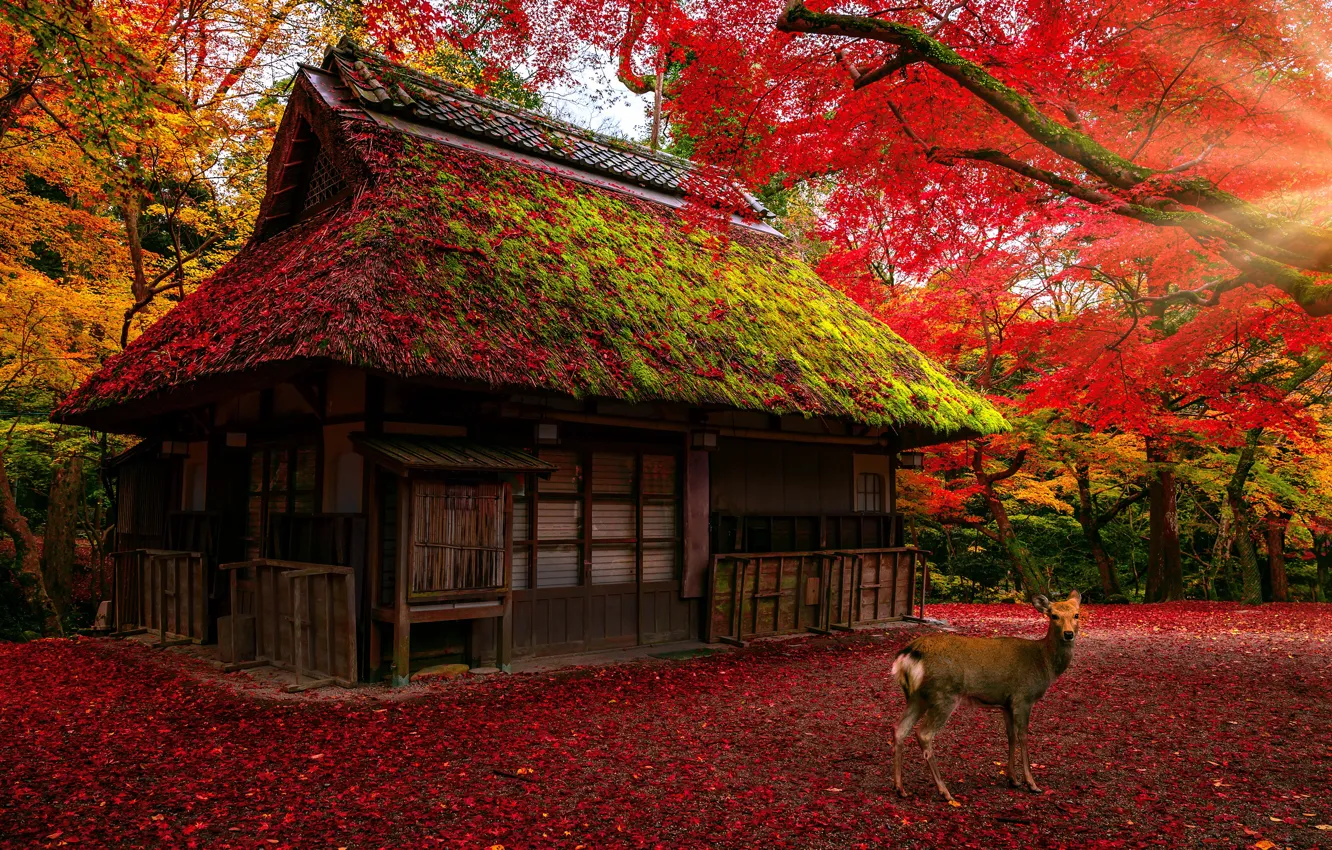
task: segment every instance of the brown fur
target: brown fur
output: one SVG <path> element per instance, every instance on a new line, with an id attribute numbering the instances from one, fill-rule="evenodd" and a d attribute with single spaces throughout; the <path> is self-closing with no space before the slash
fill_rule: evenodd
<path id="1" fill-rule="evenodd" d="M 1005 637 L 979 638 L 937 633 L 917 638 L 899 652 L 892 671 L 906 698 L 907 708 L 897 726 L 894 741 L 894 783 L 901 796 L 905 796 L 901 775 L 904 743 L 913 727 L 941 796 L 946 800 L 952 800 L 933 757 L 933 739 L 946 723 L 962 698 L 1003 709 L 1009 745 L 1008 774 L 1011 785 L 1021 787 L 1018 778 L 1019 753 L 1023 783 L 1033 792 L 1040 790 L 1031 774 L 1027 735 L 1032 707 L 1071 663 L 1075 639 L 1079 629 L 1080 594 L 1074 590 L 1067 599 L 1052 603 L 1043 596 L 1033 600 L 1033 607 L 1050 618 L 1046 637 L 1038 640 Z"/>

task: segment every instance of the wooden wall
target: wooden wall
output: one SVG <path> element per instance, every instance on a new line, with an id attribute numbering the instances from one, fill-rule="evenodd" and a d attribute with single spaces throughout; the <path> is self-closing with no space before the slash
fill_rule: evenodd
<path id="1" fill-rule="evenodd" d="M 711 458 L 711 507 L 714 512 L 739 515 L 806 514 L 811 515 L 848 513 L 852 511 L 853 479 L 853 449 L 847 446 L 723 438 Z"/>

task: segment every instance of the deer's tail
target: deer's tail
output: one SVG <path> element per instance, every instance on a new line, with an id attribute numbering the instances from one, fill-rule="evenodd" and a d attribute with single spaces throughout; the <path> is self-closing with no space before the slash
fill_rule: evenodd
<path id="1" fill-rule="evenodd" d="M 920 687 L 923 680 L 925 672 L 922 653 L 912 643 L 899 651 L 892 666 L 892 673 L 893 677 L 901 687 L 905 697 L 909 700 Z"/>

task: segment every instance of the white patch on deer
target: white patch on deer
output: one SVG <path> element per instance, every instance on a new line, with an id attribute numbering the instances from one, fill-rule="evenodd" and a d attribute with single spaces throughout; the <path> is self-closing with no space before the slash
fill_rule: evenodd
<path id="1" fill-rule="evenodd" d="M 923 662 L 908 655 L 898 655 L 893 664 L 892 673 L 899 683 L 903 684 L 910 693 L 919 689 L 924 676 L 924 669 Z"/>

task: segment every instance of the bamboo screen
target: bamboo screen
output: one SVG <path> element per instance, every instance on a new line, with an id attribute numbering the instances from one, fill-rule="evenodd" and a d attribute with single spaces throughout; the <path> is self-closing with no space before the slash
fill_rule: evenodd
<path id="1" fill-rule="evenodd" d="M 413 515 L 412 596 L 426 596 L 453 591 L 501 588 L 506 586 L 505 565 L 506 535 L 506 493 L 504 484 L 460 484 L 438 481 L 418 480 L 413 483 L 414 510 Z"/>

